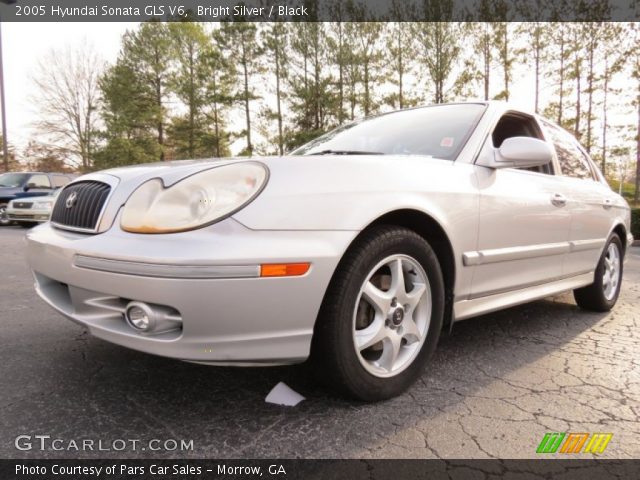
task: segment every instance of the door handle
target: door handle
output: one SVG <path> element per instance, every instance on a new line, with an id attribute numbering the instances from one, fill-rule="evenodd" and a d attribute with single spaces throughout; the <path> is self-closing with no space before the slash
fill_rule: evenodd
<path id="1" fill-rule="evenodd" d="M 609 198 L 605 198 L 603 202 L 603 208 L 608 210 L 609 209 L 612 207 L 613 203 L 611 199 Z"/>
<path id="2" fill-rule="evenodd" d="M 566 205 L 567 200 L 565 196 L 559 193 L 555 193 L 552 197 L 551 202 L 554 206 L 561 207 Z"/>

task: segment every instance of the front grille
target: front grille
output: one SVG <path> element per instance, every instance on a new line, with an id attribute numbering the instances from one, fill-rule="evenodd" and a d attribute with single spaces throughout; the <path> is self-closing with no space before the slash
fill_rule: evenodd
<path id="1" fill-rule="evenodd" d="M 13 207 L 17 209 L 30 209 L 32 206 L 32 202 L 15 202 L 14 200 L 13 205 Z"/>
<path id="2" fill-rule="evenodd" d="M 58 227 L 91 231 L 96 229 L 100 216 L 111 189 L 110 185 L 100 182 L 87 180 L 70 184 L 62 190 L 58 197 L 51 216 L 51 221 Z"/>

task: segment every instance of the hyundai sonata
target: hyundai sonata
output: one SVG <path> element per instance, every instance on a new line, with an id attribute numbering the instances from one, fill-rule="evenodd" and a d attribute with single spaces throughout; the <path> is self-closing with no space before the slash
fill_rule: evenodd
<path id="1" fill-rule="evenodd" d="M 172 162 L 121 168 L 84 175 L 61 190 L 50 222 L 28 232 L 28 256 L 38 294 L 57 311 L 84 326 L 97 337 L 132 349 L 193 362 L 222 365 L 269 365 L 301 362 L 310 357 L 332 384 L 348 394 L 368 401 L 391 397 L 411 385 L 436 347 L 440 332 L 457 321 L 568 290 L 582 309 L 606 311 L 615 305 L 620 289 L 625 251 L 631 242 L 629 205 L 609 187 L 588 154 L 573 137 L 549 121 L 501 103 L 482 102 L 431 106 L 383 114 L 340 127 L 283 157 Z"/>

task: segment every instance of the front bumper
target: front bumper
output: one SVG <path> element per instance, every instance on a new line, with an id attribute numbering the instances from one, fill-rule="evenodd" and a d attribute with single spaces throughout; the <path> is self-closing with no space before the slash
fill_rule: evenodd
<path id="1" fill-rule="evenodd" d="M 48 221 L 50 217 L 51 211 L 49 210 L 21 209 L 12 208 L 9 206 L 6 210 L 6 214 L 9 220 L 14 221 L 18 221 L 43 223 Z"/>
<path id="2" fill-rule="evenodd" d="M 279 364 L 300 362 L 308 357 L 314 324 L 327 286 L 340 258 L 357 233 L 349 231 L 252 231 L 230 217 L 223 222 L 195 231 L 165 235 L 142 235 L 123 232 L 116 226 L 100 235 L 88 235 L 59 230 L 47 224 L 32 229 L 27 235 L 27 258 L 34 275 L 38 294 L 57 311 L 88 328 L 93 335 L 113 343 L 148 353 L 190 361 L 217 364 Z M 181 330 L 155 335 L 140 334 L 125 322 L 121 310 L 131 300 L 160 306 L 182 322 Z M 304 276 L 294 277 L 261 278 L 251 274 L 255 266 L 266 263 L 288 263 L 311 262 L 311 268 Z"/>

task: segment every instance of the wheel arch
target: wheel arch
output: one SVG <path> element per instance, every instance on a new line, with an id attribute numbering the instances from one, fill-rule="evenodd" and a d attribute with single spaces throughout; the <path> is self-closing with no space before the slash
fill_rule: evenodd
<path id="1" fill-rule="evenodd" d="M 453 310 L 454 288 L 456 277 L 456 267 L 453 247 L 445 230 L 439 222 L 432 216 L 420 210 L 410 209 L 405 208 L 391 211 L 383 214 L 373 220 L 362 229 L 354 238 L 342 255 L 343 259 L 346 254 L 360 239 L 365 234 L 371 229 L 381 225 L 391 225 L 406 228 L 415 232 L 427 241 L 435 251 L 442 270 L 445 287 L 445 308 L 443 326 L 444 331 L 450 330 L 453 322 Z M 341 262 L 339 262 L 329 283 L 330 286 L 340 268 Z"/>
<path id="2" fill-rule="evenodd" d="M 623 258 L 625 256 L 627 247 L 627 234 L 626 227 L 621 223 L 617 223 L 612 230 L 612 234 L 614 233 L 618 235 L 620 239 L 622 246 L 623 253 L 622 251 Z"/>

